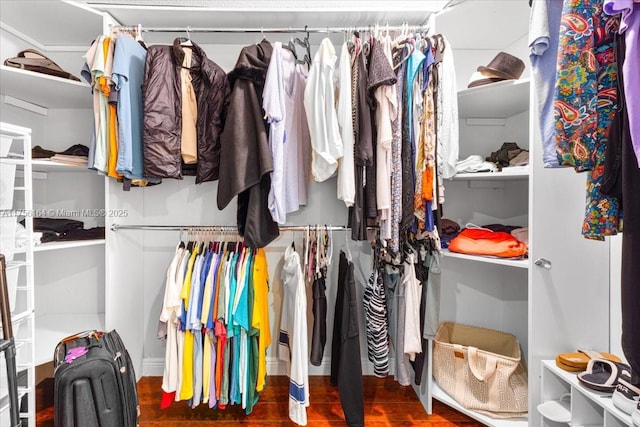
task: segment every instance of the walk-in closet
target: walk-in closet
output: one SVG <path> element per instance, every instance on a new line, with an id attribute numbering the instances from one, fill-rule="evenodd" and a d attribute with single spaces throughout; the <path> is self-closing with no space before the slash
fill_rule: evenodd
<path id="1" fill-rule="evenodd" d="M 620 223 L 592 212 L 612 212 L 611 198 L 600 198 L 601 177 L 619 176 L 619 199 L 631 200 L 640 186 L 633 164 L 605 165 L 604 154 L 617 161 L 630 153 L 621 136 L 592 131 L 580 139 L 569 134 L 576 121 L 619 110 L 615 87 L 580 110 L 571 93 L 541 75 L 555 76 L 556 59 L 578 54 L 561 43 L 579 33 L 590 40 L 598 68 L 611 59 L 596 47 L 608 35 L 621 44 L 620 16 L 627 16 L 629 28 L 640 32 L 640 2 L 619 15 L 610 9 L 621 0 L 584 0 L 573 12 L 570 0 L 266 1 L 25 0 L 0 2 L 0 234 L 1 251 L 7 258 L 22 426 L 35 426 L 38 383 L 54 376 L 54 350 L 61 339 L 84 330 L 118 331 L 138 379 L 153 376 L 160 408 L 209 406 L 213 422 L 227 406 L 240 405 L 248 423 L 256 419 L 262 395 L 275 399 L 296 425 L 385 425 L 385 414 L 369 412 L 361 397 L 383 379 L 386 392 L 416 397 L 420 414 L 434 414 L 434 401 L 488 426 L 633 425 L 634 419 L 611 402 L 611 393 L 595 392 L 556 362 L 556 356 L 586 349 L 621 357 L 617 369 L 640 358 L 628 354 L 636 335 L 629 332 L 629 287 L 631 236 L 624 245 Z M 313 410 L 316 375 L 338 387 L 342 410 L 323 420 Z M 550 166 L 547 142 L 553 130 L 570 144 L 564 155 L 584 160 L 583 169 L 572 163 Z M 0 371 L 0 425 L 10 425 L 4 362 Z M 627 88 L 628 122 L 639 121 L 636 94 Z M 638 207 L 622 202 L 631 231 L 637 229 Z M 558 29 L 561 47 L 551 61 L 533 48 L 543 41 L 558 51 Z M 581 152 L 586 137 L 596 139 L 592 165 Z M 638 34 L 627 36 L 627 58 L 638 53 Z M 279 398 L 269 394 L 270 378 L 290 391 Z M 432 425 L 410 414 L 399 423 Z M 509 349 L 499 361 L 484 354 Z M 576 82 L 558 70 L 560 82 Z M 479 389 L 467 388 L 472 374 Z M 632 79 L 639 71 L 625 64 Z"/>

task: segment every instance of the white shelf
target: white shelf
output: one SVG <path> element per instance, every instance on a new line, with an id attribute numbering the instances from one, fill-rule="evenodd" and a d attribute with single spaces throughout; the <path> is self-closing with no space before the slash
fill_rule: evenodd
<path id="1" fill-rule="evenodd" d="M 505 168 L 499 172 L 489 172 L 467 173 L 457 173 L 451 180 L 480 180 L 491 181 L 514 180 L 525 180 L 529 179 L 530 171 L 528 167 L 526 168 L 518 168 L 514 170 L 510 170 L 510 168 Z"/>
<path id="2" fill-rule="evenodd" d="M 55 241 L 41 244 L 34 246 L 33 251 L 36 252 L 41 252 L 53 250 L 58 250 L 81 247 L 100 245 L 105 245 L 105 239 L 97 239 L 95 240 L 90 240 L 68 241 Z"/>
<path id="3" fill-rule="evenodd" d="M 527 78 L 517 80 L 508 80 L 467 89 L 458 92 L 458 109 L 460 118 L 506 118 L 529 110 L 529 90 L 530 80 Z"/>
<path id="4" fill-rule="evenodd" d="M 527 418 L 497 419 L 486 416 L 470 410 L 463 407 L 449 395 L 439 387 L 439 386 L 434 380 L 433 385 L 433 397 L 439 401 L 456 410 L 488 426 L 495 427 L 527 427 L 528 423 Z"/>
<path id="5" fill-rule="evenodd" d="M 86 330 L 94 329 L 103 330 L 105 325 L 104 314 L 61 314 L 45 315 L 36 317 L 35 337 L 35 366 L 52 361 L 55 348 L 58 343 L 61 339 L 73 334 Z"/>
<path id="6" fill-rule="evenodd" d="M 21 158 L 7 157 L 0 157 L 0 163 L 4 164 L 17 165 L 24 165 L 26 164 L 26 160 Z"/>
<path id="7" fill-rule="evenodd" d="M 14 30 L 28 36 L 34 43 L 43 45 L 43 50 L 53 50 L 57 46 L 71 47 L 82 46 L 87 48 L 102 29 L 103 18 L 101 14 L 76 1 L 2 1 L 2 23 Z"/>
<path id="8" fill-rule="evenodd" d="M 529 259 L 516 259 L 496 258 L 483 256 L 463 254 L 454 252 L 450 252 L 448 249 L 443 249 L 443 257 L 462 259 L 493 264 L 502 265 L 512 267 L 528 269 L 529 265 Z"/>
<path id="9" fill-rule="evenodd" d="M 87 169 L 87 165 L 80 165 L 82 166 L 66 164 L 44 159 L 37 160 L 32 160 L 32 167 L 34 171 L 40 171 L 71 172 L 87 172 L 98 173 L 94 170 Z"/>
<path id="10" fill-rule="evenodd" d="M 577 374 L 566 371 L 558 367 L 553 360 L 543 360 L 542 363 L 544 367 L 569 384 L 583 395 L 622 422 L 630 426 L 632 425 L 631 416 L 622 411 L 613 405 L 611 395 L 611 393 L 600 393 L 590 389 L 581 384 L 577 378 Z"/>
<path id="11" fill-rule="evenodd" d="M 91 87 L 86 83 L 80 82 L 48 75 L 0 65 L 0 94 L 9 96 L 47 108 L 92 108 L 92 103 Z"/>

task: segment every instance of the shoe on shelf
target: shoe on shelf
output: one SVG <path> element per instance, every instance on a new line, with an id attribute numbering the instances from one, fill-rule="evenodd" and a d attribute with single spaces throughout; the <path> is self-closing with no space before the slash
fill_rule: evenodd
<path id="1" fill-rule="evenodd" d="M 612 399 L 613 404 L 619 409 L 628 414 L 631 414 L 637 408 L 640 397 L 640 384 L 633 384 L 631 374 L 628 370 L 623 370 L 619 376 L 617 385 L 615 391 L 613 392 Z"/>
<path id="2" fill-rule="evenodd" d="M 586 371 L 577 374 L 577 378 L 581 384 L 590 389 L 606 393 L 613 393 L 616 389 L 621 376 L 626 375 L 631 379 L 631 368 L 626 364 L 604 359 L 590 359 L 588 363 Z"/>

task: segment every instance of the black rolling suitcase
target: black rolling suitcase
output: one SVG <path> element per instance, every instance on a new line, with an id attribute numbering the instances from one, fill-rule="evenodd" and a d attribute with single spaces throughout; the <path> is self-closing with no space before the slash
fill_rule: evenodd
<path id="1" fill-rule="evenodd" d="M 55 427 L 134 427 L 138 426 L 139 409 L 135 374 L 130 357 L 118 333 L 113 330 L 109 332 L 87 331 L 63 339 L 56 347 L 54 355 L 55 378 L 54 399 Z"/>

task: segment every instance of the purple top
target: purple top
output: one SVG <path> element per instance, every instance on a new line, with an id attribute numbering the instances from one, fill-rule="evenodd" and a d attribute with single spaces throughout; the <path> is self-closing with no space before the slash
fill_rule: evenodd
<path id="1" fill-rule="evenodd" d="M 625 59 L 622 65 L 622 71 L 624 78 L 624 85 L 631 137 L 638 164 L 640 168 L 640 73 L 637 71 L 640 70 L 640 0 L 605 0 L 604 5 L 604 10 L 606 14 L 613 15 L 620 14 L 621 21 L 619 30 L 620 34 L 625 34 L 626 50 L 625 55 Z"/>

